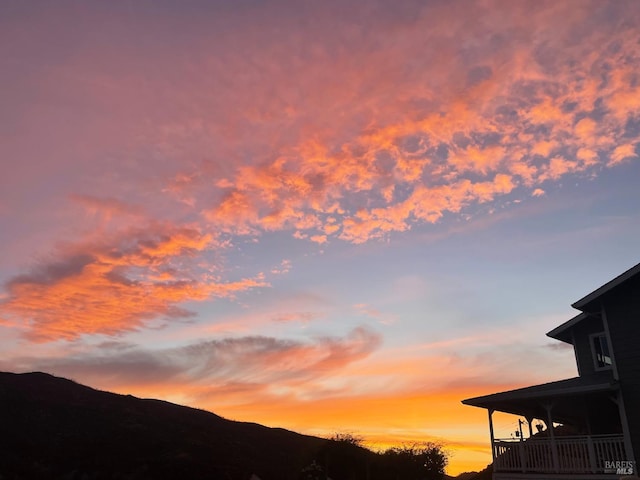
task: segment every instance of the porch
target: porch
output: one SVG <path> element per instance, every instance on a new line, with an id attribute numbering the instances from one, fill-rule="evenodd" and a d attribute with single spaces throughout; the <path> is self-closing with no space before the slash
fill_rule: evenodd
<path id="1" fill-rule="evenodd" d="M 494 469 L 493 480 L 595 480 L 618 479 L 626 474 L 636 473 L 633 451 L 625 413 L 621 407 L 622 399 L 619 385 L 608 370 L 582 377 L 578 377 L 464 400 L 463 404 L 487 408 Z M 524 417 L 515 438 L 509 440 L 495 439 L 492 414 L 497 411 Z M 533 434 L 532 427 L 534 419 L 539 420 L 537 433 Z M 523 432 L 521 426 L 528 424 L 528 432 Z"/>
<path id="2" fill-rule="evenodd" d="M 493 440 L 494 479 L 514 479 L 521 476 L 513 474 L 525 474 L 527 479 L 531 479 L 533 474 L 540 478 L 558 478 L 558 473 L 564 478 L 619 478 L 624 472 L 618 469 L 624 468 L 629 457 L 626 452 L 623 435 L 616 435 L 564 436 L 555 438 L 534 436 L 526 440 Z"/>

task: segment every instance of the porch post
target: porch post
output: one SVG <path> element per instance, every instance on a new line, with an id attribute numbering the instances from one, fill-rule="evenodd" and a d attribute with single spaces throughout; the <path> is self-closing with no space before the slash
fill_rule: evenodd
<path id="1" fill-rule="evenodd" d="M 554 431 L 553 422 L 551 414 L 552 404 L 545 404 L 544 407 L 547 413 L 547 420 L 548 430 L 550 435 L 553 463 L 555 473 L 559 473 L 559 461 L 557 447 L 555 440 L 555 436 Z"/>
<path id="2" fill-rule="evenodd" d="M 525 417 L 528 423 L 529 437 L 530 439 L 533 435 L 532 426 L 533 417 Z"/>
<path id="3" fill-rule="evenodd" d="M 529 457 L 529 444 L 523 445 L 522 446 L 524 450 L 525 458 L 523 462 L 524 466 L 526 461 L 527 468 L 530 468 L 535 465 L 535 460 Z M 528 424 L 529 436 L 529 440 L 531 440 L 533 436 L 532 423 L 534 418 L 530 416 L 529 417 L 525 417 Z"/>
<path id="4" fill-rule="evenodd" d="M 490 433 L 490 441 L 492 457 L 492 462 L 494 466 L 494 470 L 495 468 L 495 462 L 496 458 L 494 440 L 494 432 L 492 420 L 492 415 L 494 411 L 493 409 L 488 409 L 488 414 Z"/>
<path id="5" fill-rule="evenodd" d="M 525 451 L 526 445 L 525 445 L 521 426 L 522 420 L 518 418 L 518 430 L 520 441 L 517 443 L 518 447 L 520 463 L 522 473 L 526 473 L 526 462 Z"/>
<path id="6" fill-rule="evenodd" d="M 593 443 L 593 439 L 591 435 L 590 434 L 587 438 L 587 445 L 589 460 L 589 468 L 591 469 L 591 473 L 598 473 L 597 471 L 596 456 L 594 447 Z"/>
<path id="7" fill-rule="evenodd" d="M 627 418 L 625 405 L 620 388 L 617 392 L 615 402 L 617 405 L 622 426 L 624 445 L 626 451 L 627 461 L 632 461 L 634 465 L 636 460 L 631 440 L 629 424 Z M 609 324 L 605 307 L 603 302 L 601 302 L 601 314 L 606 334 L 606 338 L 608 343 L 608 347 L 611 355 L 614 379 L 619 380 L 617 365 L 615 354 L 611 340 L 611 334 L 609 328 Z M 636 465 L 634 474 L 638 474 Z"/>
<path id="8" fill-rule="evenodd" d="M 615 399 L 612 398 L 617 405 L 622 426 L 623 434 L 623 440 L 626 457 L 625 461 L 626 460 L 634 462 L 635 466 L 635 459 L 631 441 L 625 407 L 623 401 L 621 390 L 617 390 Z M 636 465 L 636 470 L 633 474 L 638 474 Z"/>

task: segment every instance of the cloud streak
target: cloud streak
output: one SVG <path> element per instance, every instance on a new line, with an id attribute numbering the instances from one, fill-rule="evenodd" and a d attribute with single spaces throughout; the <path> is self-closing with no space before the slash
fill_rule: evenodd
<path id="1" fill-rule="evenodd" d="M 0 315 L 11 324 L 24 330 L 26 337 L 38 343 L 58 339 L 73 340 L 84 334 L 117 335 L 151 325 L 155 319 L 184 319 L 195 315 L 178 304 L 187 301 L 202 301 L 217 297 L 231 297 L 242 291 L 267 285 L 261 277 L 247 278 L 231 282 L 220 281 L 215 274 L 214 268 L 204 269 L 197 265 L 198 257 L 215 243 L 213 237 L 194 228 L 155 223 L 142 228 L 131 228 L 103 238 L 61 246 L 52 260 L 40 262 L 30 273 L 15 276 L 6 283 L 7 297 L 0 302 Z"/>
<path id="2" fill-rule="evenodd" d="M 356 327 L 343 337 L 317 337 L 307 341 L 258 336 L 231 337 L 201 341 L 180 347 L 153 350 L 116 342 L 104 343 L 92 352 L 53 358 L 16 358 L 11 361 L 25 369 L 41 369 L 72 378 L 82 378 L 84 382 L 121 390 L 146 388 L 164 383 L 181 386 L 186 394 L 194 396 L 190 401 L 195 404 L 205 396 L 213 397 L 215 392 L 226 392 L 231 398 L 223 401 L 239 401 L 238 392 L 269 395 L 287 389 L 301 396 L 312 390 L 309 386 L 322 381 L 351 364 L 367 357 L 381 346 L 382 338 L 377 332 L 365 327 Z"/>

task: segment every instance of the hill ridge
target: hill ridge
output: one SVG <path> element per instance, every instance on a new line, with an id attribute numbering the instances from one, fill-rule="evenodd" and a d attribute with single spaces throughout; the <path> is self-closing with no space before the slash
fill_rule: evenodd
<path id="1" fill-rule="evenodd" d="M 226 419 L 212 412 L 153 398 L 143 398 L 96 389 L 69 379 L 42 372 L 14 373 L 0 371 L 0 423 L 3 428 L 0 438 L 0 479 L 43 479 L 88 480 L 121 479 L 134 480 L 193 479 L 250 480 L 255 475 L 261 480 L 305 480 L 316 477 L 301 475 L 304 468 L 327 468 L 334 479 L 380 479 L 397 478 L 399 471 L 398 456 L 374 453 L 355 443 L 335 441 L 302 434 L 279 427 L 268 427 L 260 424 Z M 435 474 L 428 478 L 449 480 L 453 477 Z M 464 480 L 480 480 L 467 473 L 460 476 Z"/>
<path id="2" fill-rule="evenodd" d="M 4 431 L 0 438 L 0 478 L 159 478 L 220 478 L 245 479 L 256 473 L 263 480 L 297 478 L 300 470 L 312 460 L 314 454 L 327 440 L 279 428 L 273 428 L 254 423 L 228 420 L 212 412 L 156 399 L 146 399 L 99 390 L 68 379 L 41 372 L 18 373 L 0 372 L 0 420 Z"/>

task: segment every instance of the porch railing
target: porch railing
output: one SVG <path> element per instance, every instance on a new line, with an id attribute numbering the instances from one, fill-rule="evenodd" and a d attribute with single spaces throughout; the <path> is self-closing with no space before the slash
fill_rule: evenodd
<path id="1" fill-rule="evenodd" d="M 552 439 L 548 437 L 540 438 L 534 436 L 526 440 L 495 440 L 493 445 L 495 458 L 494 471 L 498 472 L 575 473 L 608 473 L 610 462 L 623 462 L 629 459 L 626 454 L 622 435 L 594 435 L 592 436 L 563 436 Z"/>

